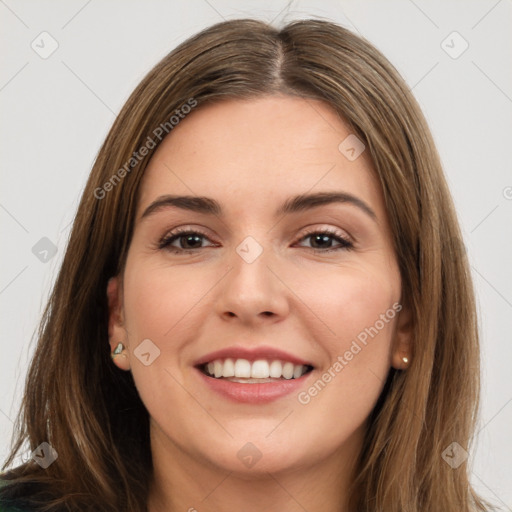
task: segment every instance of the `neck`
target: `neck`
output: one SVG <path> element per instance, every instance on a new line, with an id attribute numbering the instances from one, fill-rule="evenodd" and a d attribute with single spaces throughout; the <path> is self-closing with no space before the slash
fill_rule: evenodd
<path id="1" fill-rule="evenodd" d="M 273 472 L 256 471 L 257 465 L 251 473 L 240 473 L 216 466 L 210 461 L 201 458 L 196 454 L 187 453 L 169 439 L 159 428 L 152 425 L 151 434 L 151 445 L 153 461 L 153 475 L 150 487 L 147 512 L 231 512 L 235 510 L 244 510 L 244 512 L 305 512 L 348 512 L 348 489 L 353 477 L 354 469 L 362 445 L 363 435 L 360 430 L 340 448 L 316 464 L 306 464 Z"/>

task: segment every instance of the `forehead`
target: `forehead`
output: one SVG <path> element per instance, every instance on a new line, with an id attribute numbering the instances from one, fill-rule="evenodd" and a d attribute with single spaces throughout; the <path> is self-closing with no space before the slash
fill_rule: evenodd
<path id="1" fill-rule="evenodd" d="M 180 122 L 158 147 L 147 168 L 141 185 L 138 214 L 156 197 L 166 194 L 200 195 L 213 197 L 240 214 L 242 206 L 265 207 L 272 205 L 272 209 L 286 197 L 311 191 L 343 191 L 354 194 L 373 204 L 377 211 L 382 205 L 381 193 L 373 172 L 372 163 L 367 151 L 352 161 L 339 149 L 341 143 L 354 135 L 333 109 L 322 101 L 286 96 L 268 96 L 255 99 L 231 100 L 200 107 Z"/>

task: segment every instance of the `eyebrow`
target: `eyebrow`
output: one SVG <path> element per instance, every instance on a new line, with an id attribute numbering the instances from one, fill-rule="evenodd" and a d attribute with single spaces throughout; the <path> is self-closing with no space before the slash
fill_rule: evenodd
<path id="1" fill-rule="evenodd" d="M 311 209 L 319 206 L 337 203 L 343 203 L 350 204 L 358 208 L 370 217 L 372 220 L 377 221 L 377 217 L 375 213 L 364 201 L 353 195 L 345 192 L 317 192 L 319 193 L 303 194 L 292 197 L 288 199 L 276 210 L 274 215 L 278 217 L 283 215 L 296 213 Z M 141 216 L 141 220 L 157 212 L 171 208 L 177 208 L 208 215 L 222 216 L 222 206 L 214 199 L 202 196 L 187 196 L 165 195 L 159 197 L 146 208 Z"/>

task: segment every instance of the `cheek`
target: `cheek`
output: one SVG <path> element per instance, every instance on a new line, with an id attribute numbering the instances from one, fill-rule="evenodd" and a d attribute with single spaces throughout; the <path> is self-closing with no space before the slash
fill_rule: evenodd
<path id="1" fill-rule="evenodd" d="M 131 369 L 139 394 L 148 408 L 163 399 L 167 402 L 181 399 L 176 394 L 176 386 L 173 377 L 180 379 L 179 375 L 186 347 L 195 331 L 194 327 L 201 324 L 198 318 L 204 311 L 204 298 L 215 282 L 215 276 L 209 276 L 199 270 L 186 270 L 167 265 L 157 264 L 132 257 L 127 262 L 124 277 L 124 301 L 125 323 L 131 355 Z M 159 355 L 146 367 L 137 356 L 142 352 L 138 348 L 143 340 L 148 339 L 157 347 L 154 352 Z"/>
<path id="2" fill-rule="evenodd" d="M 384 274 L 380 272 L 358 271 L 349 268 L 326 281 L 326 287 L 318 288 L 310 293 L 311 301 L 316 303 L 321 318 L 329 328 L 330 333 L 324 339 L 324 348 L 328 353 L 328 366 L 332 367 L 335 361 L 341 362 L 342 368 L 337 366 L 339 374 L 343 373 L 346 378 L 343 383 L 346 386 L 361 386 L 368 376 L 374 374 L 373 380 L 378 389 L 381 380 L 385 380 L 391 361 L 391 351 L 397 314 L 401 308 L 398 302 L 400 298 L 400 279 L 397 273 L 388 271 Z"/>
<path id="3" fill-rule="evenodd" d="M 127 327 L 130 333 L 138 337 L 149 338 L 161 341 L 174 334 L 181 321 L 194 305 L 198 303 L 208 290 L 208 283 L 200 277 L 198 272 L 194 272 L 194 279 L 191 279 L 190 272 L 181 271 L 177 268 L 134 262 L 131 267 L 127 265 L 125 274 L 124 303 Z"/>
<path id="4" fill-rule="evenodd" d="M 125 323 L 130 349 L 131 370 L 137 390 L 150 415 L 158 418 L 164 423 L 172 421 L 170 414 L 174 408 L 183 407 L 182 399 L 175 380 L 180 378 L 176 373 L 176 359 L 184 342 L 179 330 L 187 323 L 182 321 L 194 302 L 196 293 L 187 287 L 182 273 L 173 268 L 166 268 L 146 262 L 142 259 L 128 259 L 124 275 L 123 288 Z M 142 340 L 150 340 L 151 344 L 145 341 L 145 350 L 140 350 Z M 143 353 L 150 353 L 149 357 L 144 361 Z"/>
<path id="5" fill-rule="evenodd" d="M 347 268 L 337 272 L 333 272 L 324 280 L 323 287 L 318 281 L 316 287 L 311 287 L 308 295 L 317 306 L 322 316 L 328 319 L 330 323 L 326 322 L 335 334 L 338 339 L 345 339 L 349 336 L 353 336 L 373 325 L 379 320 L 380 316 L 389 310 L 393 310 L 393 304 L 400 299 L 400 279 L 397 273 L 388 271 L 383 274 L 376 269 L 374 270 Z M 379 330 L 387 331 L 382 325 Z"/>
<path id="6" fill-rule="evenodd" d="M 396 322 L 398 292 L 394 281 L 390 281 L 379 274 L 360 273 L 352 271 L 344 275 L 339 274 L 330 280 L 326 294 L 330 301 L 320 300 L 317 305 L 322 307 L 320 317 L 334 333 L 323 337 L 321 342 L 327 354 L 326 363 L 318 370 L 316 378 L 306 390 L 297 397 L 302 411 L 302 421 L 306 429 L 314 429 L 319 417 L 324 423 L 324 437 L 321 445 L 327 452 L 332 445 L 345 439 L 362 426 L 376 403 L 385 383 L 390 367 L 390 358 L 394 327 Z"/>

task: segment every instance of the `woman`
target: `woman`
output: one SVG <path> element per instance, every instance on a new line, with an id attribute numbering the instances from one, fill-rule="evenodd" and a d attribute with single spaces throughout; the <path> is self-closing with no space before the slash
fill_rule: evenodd
<path id="1" fill-rule="evenodd" d="M 42 323 L 37 349 L 29 371 L 16 437 L 5 470 L 27 440 L 32 451 L 31 460 L 3 475 L 2 502 L 27 510 L 232 511 L 459 511 L 488 510 L 470 486 L 466 459 L 474 426 L 479 386 L 478 338 L 473 291 L 455 212 L 432 139 L 416 101 L 392 65 L 365 40 L 332 23 L 318 20 L 294 21 L 280 31 L 256 20 L 235 20 L 214 25 L 179 45 L 144 78 L 119 114 L 97 158 L 81 200 L 64 260 Z"/>

